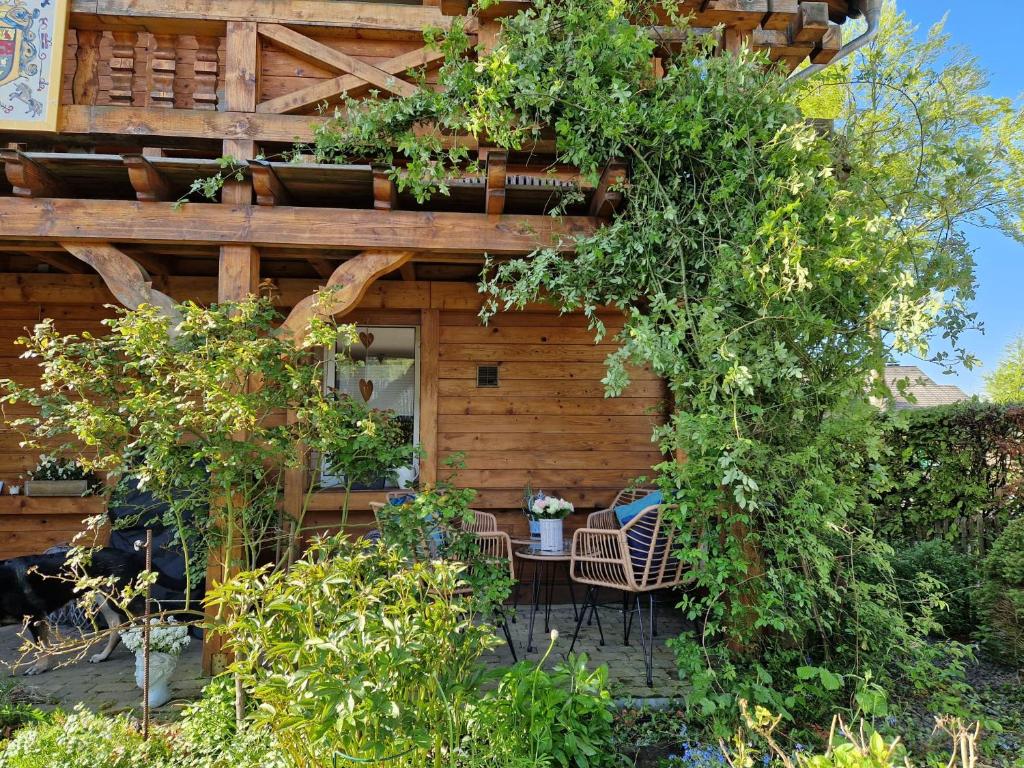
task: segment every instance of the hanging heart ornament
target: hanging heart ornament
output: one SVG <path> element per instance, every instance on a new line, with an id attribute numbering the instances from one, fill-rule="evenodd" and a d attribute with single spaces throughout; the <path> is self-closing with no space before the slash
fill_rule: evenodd
<path id="1" fill-rule="evenodd" d="M 368 350 L 372 344 L 375 338 L 373 333 L 362 331 L 358 335 L 361 342 L 364 348 Z"/>
<path id="2" fill-rule="evenodd" d="M 360 379 L 358 383 L 360 393 L 364 400 L 364 402 L 369 402 L 374 390 L 374 386 L 372 381 L 364 379 Z"/>

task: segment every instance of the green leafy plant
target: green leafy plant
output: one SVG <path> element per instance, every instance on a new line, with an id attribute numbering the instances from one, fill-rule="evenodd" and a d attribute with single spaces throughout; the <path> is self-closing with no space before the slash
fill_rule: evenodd
<path id="1" fill-rule="evenodd" d="M 288 572 L 249 571 L 214 589 L 211 600 L 231 617 L 223 629 L 228 648 L 237 652 L 233 668 L 254 702 L 253 722 L 271 728 L 283 753 L 296 765 L 380 761 L 395 766 L 452 766 L 465 730 L 465 710 L 477 695 L 483 674 L 476 662 L 483 652 L 497 643 L 491 628 L 474 622 L 467 603 L 454 596 L 461 586 L 462 565 L 443 561 L 409 562 L 397 548 L 336 538 L 316 540 Z"/>
<path id="2" fill-rule="evenodd" d="M 286 768 L 288 764 L 277 746 L 272 730 L 244 720 L 240 729 L 236 722 L 234 681 L 228 676 L 221 676 L 212 680 L 203 691 L 202 697 L 185 708 L 178 723 L 168 729 L 168 737 L 174 746 L 173 764 L 178 768 Z"/>
<path id="3" fill-rule="evenodd" d="M 462 455 L 457 453 L 446 459 L 445 463 L 453 470 L 452 474 L 432 486 L 424 487 L 401 503 L 384 505 L 376 516 L 382 540 L 390 547 L 397 549 L 404 557 L 413 562 L 441 558 L 464 564 L 461 576 L 467 588 L 466 599 L 472 602 L 474 611 L 490 617 L 510 596 L 513 585 L 507 559 L 489 557 L 483 552 L 476 536 L 465 527 L 475 519 L 471 506 L 476 490 L 458 487 L 456 470 L 461 467 Z"/>
<path id="4" fill-rule="evenodd" d="M 893 561 L 894 574 L 901 601 L 909 613 L 920 616 L 933 615 L 947 636 L 968 640 L 977 626 L 976 613 L 971 597 L 982 579 L 976 558 L 964 555 L 945 540 L 934 539 L 917 543 L 896 552 Z M 936 595 L 940 596 L 943 606 L 936 606 Z"/>
<path id="5" fill-rule="evenodd" d="M 1024 404 L 1024 335 L 1014 340 L 1007 346 L 1003 357 L 992 372 L 985 377 L 986 392 L 994 402 L 1009 404 Z"/>
<path id="6" fill-rule="evenodd" d="M 543 668 L 558 634 L 554 632 L 547 653 L 537 662 L 521 661 L 503 674 L 495 690 L 486 694 L 471 711 L 467 746 L 475 766 L 534 766 L 551 765 L 582 768 L 616 765 L 616 757 L 610 748 L 612 741 L 613 703 L 607 687 L 607 669 L 603 666 L 588 671 L 586 655 L 575 656 L 556 665 L 550 673 Z"/>
<path id="7" fill-rule="evenodd" d="M 1010 523 L 994 545 L 983 566 L 985 581 L 978 598 L 982 622 L 981 635 L 987 649 L 998 658 L 1017 666 L 1024 664 L 1024 517 Z"/>
<path id="8" fill-rule="evenodd" d="M 397 475 L 398 468 L 411 463 L 416 452 L 411 444 L 406 441 L 404 428 L 393 412 L 371 409 L 344 393 L 330 393 L 324 402 L 318 404 L 317 422 L 319 433 L 326 438 L 325 451 L 325 462 L 331 474 L 342 478 L 345 494 L 342 507 L 342 523 L 347 523 L 349 502 L 353 485 L 367 484 L 378 479 L 393 480 Z M 345 439 L 339 439 L 339 434 L 347 433 Z"/>
<path id="9" fill-rule="evenodd" d="M 92 713 L 80 705 L 71 713 L 55 713 L 48 722 L 20 729 L 0 750 L 0 768 L 38 768 L 43 765 L 58 768 L 84 766 L 91 768 L 151 768 L 163 766 L 170 753 L 169 743 L 158 734 L 146 741 L 128 716 L 110 717 Z"/>

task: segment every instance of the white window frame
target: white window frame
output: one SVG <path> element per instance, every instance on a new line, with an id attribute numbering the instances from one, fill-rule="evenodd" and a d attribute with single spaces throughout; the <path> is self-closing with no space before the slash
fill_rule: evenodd
<path id="1" fill-rule="evenodd" d="M 356 323 L 357 332 L 368 330 L 372 333 L 374 329 L 383 328 L 412 329 L 414 333 L 414 373 L 413 434 L 412 439 L 414 445 L 420 445 L 421 393 L 420 371 L 421 361 L 421 330 L 418 325 L 404 324 Z M 338 340 L 332 347 L 324 349 L 323 386 L 325 392 L 336 391 L 336 360 Z M 327 490 L 343 486 L 340 476 L 329 474 L 325 457 L 320 457 L 320 487 Z M 410 467 L 414 480 L 418 479 L 421 468 L 419 457 L 414 457 Z"/>

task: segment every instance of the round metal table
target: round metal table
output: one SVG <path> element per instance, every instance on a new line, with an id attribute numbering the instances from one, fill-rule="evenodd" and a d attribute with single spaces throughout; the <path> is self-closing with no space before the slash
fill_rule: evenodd
<path id="1" fill-rule="evenodd" d="M 578 612 L 570 570 L 571 554 L 571 540 L 564 540 L 561 551 L 546 551 L 541 549 L 539 539 L 520 545 L 514 553 L 524 563 L 533 563 L 532 599 L 529 622 L 527 652 L 533 652 L 533 632 L 536 616 L 540 606 L 542 589 L 545 594 L 545 632 L 550 634 L 550 620 L 553 592 L 556 585 L 556 575 L 559 570 L 564 570 L 565 578 L 564 584 L 568 587 L 574 611 L 574 620 L 578 620 Z"/>

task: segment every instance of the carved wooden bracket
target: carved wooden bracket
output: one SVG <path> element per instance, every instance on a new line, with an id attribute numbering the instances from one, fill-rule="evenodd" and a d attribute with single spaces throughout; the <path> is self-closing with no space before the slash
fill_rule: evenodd
<path id="1" fill-rule="evenodd" d="M 153 288 L 151 280 L 147 272 L 129 256 L 112 245 L 105 243 L 90 244 L 70 242 L 61 242 L 62 246 L 75 257 L 90 265 L 100 274 L 111 293 L 127 308 L 135 309 L 144 303 L 158 308 L 161 314 L 170 320 L 170 332 L 172 336 L 176 333 L 175 328 L 182 318 L 173 298 Z"/>
<path id="2" fill-rule="evenodd" d="M 301 300 L 292 310 L 277 332 L 291 335 L 296 345 L 301 343 L 313 318 L 327 319 L 347 313 L 359 303 L 372 283 L 380 277 L 399 268 L 413 257 L 412 251 L 365 251 L 340 265 L 331 275 L 325 288 L 333 290 L 323 297 L 315 293 Z"/>

